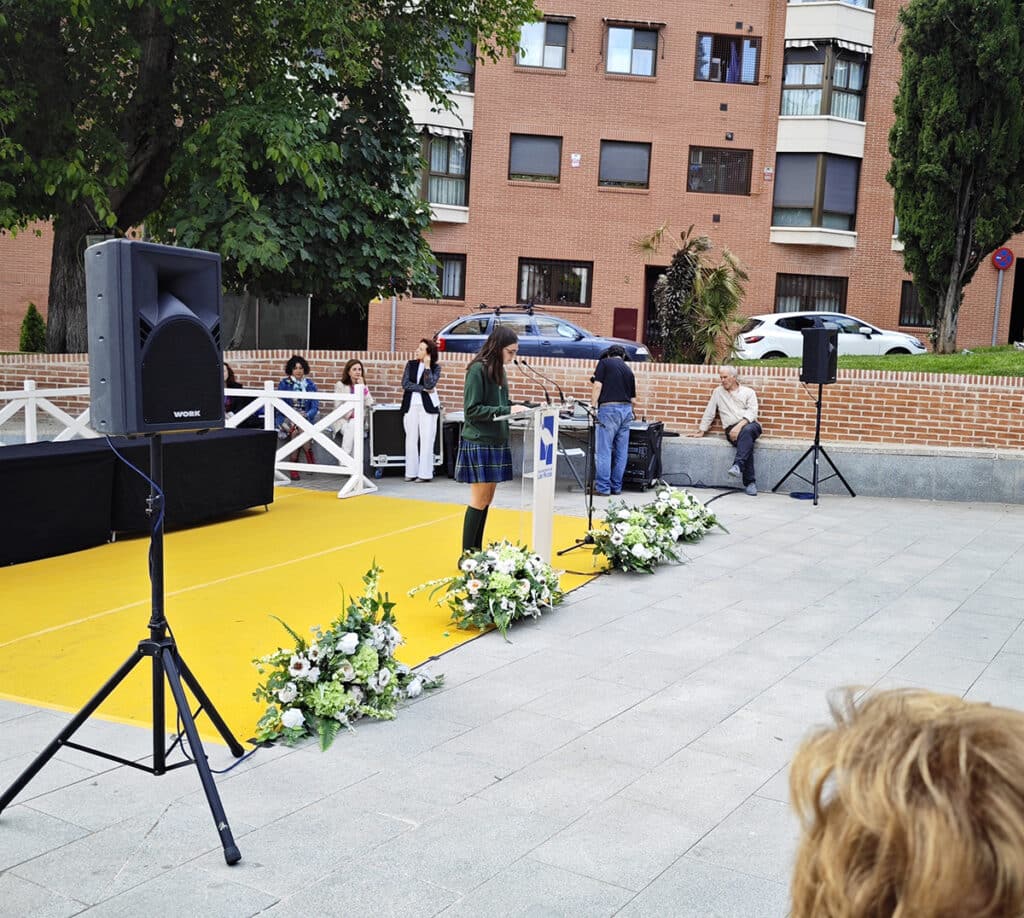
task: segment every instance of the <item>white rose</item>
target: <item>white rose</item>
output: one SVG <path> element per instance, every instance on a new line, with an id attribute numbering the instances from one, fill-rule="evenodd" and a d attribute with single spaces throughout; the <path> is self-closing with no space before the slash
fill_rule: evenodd
<path id="1" fill-rule="evenodd" d="M 615 532 L 610 535 L 610 540 L 613 545 L 620 545 L 624 542 L 624 537 L 619 532 Z"/>
<path id="2" fill-rule="evenodd" d="M 383 649 L 386 643 L 387 637 L 385 630 L 379 626 L 375 625 L 371 627 L 371 641 L 373 648 L 379 651 Z"/>
<path id="3" fill-rule="evenodd" d="M 346 655 L 350 655 L 354 653 L 358 647 L 359 639 L 358 635 L 352 632 L 348 632 L 342 636 L 337 645 L 337 652 Z"/>
<path id="4" fill-rule="evenodd" d="M 306 653 L 309 660 L 314 663 L 318 661 L 320 657 L 320 649 L 318 644 L 314 644 L 310 645 Z"/>
<path id="5" fill-rule="evenodd" d="M 360 686 L 354 685 L 349 690 L 355 704 L 362 704 L 365 699 L 365 693 Z"/>
<path id="6" fill-rule="evenodd" d="M 377 680 L 379 688 L 384 689 L 390 682 L 393 674 L 386 668 L 381 668 L 377 675 Z"/>
<path id="7" fill-rule="evenodd" d="M 280 702 L 287 704 L 295 700 L 298 694 L 297 687 L 294 682 L 288 682 L 285 686 L 278 690 L 277 695 Z"/>
<path id="8" fill-rule="evenodd" d="M 374 673 L 368 677 L 365 684 L 367 690 L 374 692 L 378 689 L 378 673 Z"/>
<path id="9" fill-rule="evenodd" d="M 289 667 L 290 674 L 298 678 L 303 678 L 309 669 L 309 663 L 305 658 L 299 655 L 292 655 Z"/>
<path id="10" fill-rule="evenodd" d="M 351 682 L 355 677 L 355 671 L 350 661 L 344 660 L 337 666 L 335 671 L 337 679 L 343 682 Z"/>
<path id="11" fill-rule="evenodd" d="M 389 643 L 394 646 L 404 643 L 404 639 L 399 630 L 390 624 L 386 626 L 388 639 Z"/>
<path id="12" fill-rule="evenodd" d="M 407 684 L 405 691 L 407 697 L 412 698 L 418 697 L 423 692 L 423 681 L 421 677 L 417 675 Z"/>
<path id="13" fill-rule="evenodd" d="M 475 579 L 470 579 L 466 584 L 466 588 L 470 594 L 474 594 L 478 592 L 483 585 L 482 581 Z"/>
<path id="14" fill-rule="evenodd" d="M 281 718 L 282 725 L 287 728 L 296 728 L 304 725 L 304 716 L 301 710 L 297 708 L 289 708 L 282 713 Z"/>
<path id="15" fill-rule="evenodd" d="M 643 545 L 638 543 L 632 546 L 631 550 L 634 555 L 639 558 L 643 558 L 647 554 L 647 550 Z"/>
<path id="16" fill-rule="evenodd" d="M 472 572 L 476 570 L 478 566 L 478 564 L 476 560 L 472 558 L 467 558 L 461 561 L 460 566 L 461 570 L 468 572 Z"/>
<path id="17" fill-rule="evenodd" d="M 320 671 L 319 667 L 311 667 L 308 671 L 305 677 L 306 681 L 310 683 L 314 683 L 318 681 L 320 676 Z"/>

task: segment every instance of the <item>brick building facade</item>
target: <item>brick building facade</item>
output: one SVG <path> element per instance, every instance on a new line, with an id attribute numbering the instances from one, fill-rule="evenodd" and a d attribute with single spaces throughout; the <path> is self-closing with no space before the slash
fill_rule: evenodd
<path id="1" fill-rule="evenodd" d="M 398 302 L 395 338 L 401 348 L 482 304 L 507 304 L 531 298 L 594 332 L 644 339 L 652 284 L 674 251 L 680 233 L 690 225 L 739 257 L 751 273 L 744 308 L 749 315 L 785 308 L 842 309 L 876 324 L 926 337 L 929 329 L 911 324 L 915 304 L 894 233 L 893 191 L 884 178 L 890 164 L 887 143 L 899 73 L 897 4 L 890 2 L 788 2 L 781 0 L 711 0 L 696 7 L 671 0 L 593 0 L 576 4 L 541 2 L 547 21 L 524 34 L 527 59 L 476 67 L 471 92 L 456 93 L 456 117 L 412 105 L 413 116 L 424 129 L 434 219 L 428 241 L 446 265 L 447 296 L 440 300 L 412 299 Z M 986 258 L 967 291 L 958 326 L 960 346 L 985 346 L 992 338 L 997 271 Z M 1012 312 L 1018 329 L 1024 322 L 1024 301 L 1013 307 L 1013 269 L 1005 277 L 996 343 L 1007 343 Z M 369 348 L 387 347 L 391 331 L 391 304 L 383 301 L 370 310 Z M 578 306 L 556 302 L 576 292 L 554 281 L 534 283 L 542 271 L 585 274 L 586 295 Z M 430 153 L 462 134 L 469 164 L 463 178 Z M 668 223 L 670 241 L 648 262 L 630 243 Z M 452 177 L 466 185 L 464 206 L 451 206 Z M 1024 250 L 1020 235 L 1007 244 L 1017 252 Z"/>
<path id="2" fill-rule="evenodd" d="M 897 3 L 866 0 L 710 0 L 696 8 L 670 0 L 588 0 L 582 4 L 544 2 L 545 22 L 524 28 L 525 57 L 466 69 L 458 78 L 454 112 L 435 113 L 414 98 L 410 106 L 424 136 L 424 193 L 432 202 L 431 248 L 442 257 L 445 296 L 440 300 L 407 299 L 397 302 L 394 338 L 402 351 L 478 305 L 533 301 L 596 332 L 646 340 L 652 286 L 687 226 L 737 255 L 751 274 L 743 310 L 751 314 L 794 308 L 841 309 L 886 328 L 896 328 L 925 337 L 895 236 L 887 141 L 899 71 Z M 30 300 L 45 310 L 51 239 L 45 226 L 41 235 L 0 236 L 0 351 L 17 349 L 19 325 Z M 986 258 L 968 289 L 960 315 L 958 343 L 979 347 L 992 341 L 998 272 Z M 1014 284 L 1016 265 L 1004 275 L 996 342 L 1024 336 L 1024 283 Z M 370 304 L 368 349 L 387 349 L 392 335 L 391 303 Z M 670 229 L 658 254 L 645 259 L 631 243 L 665 225 Z M 1024 252 L 1024 235 L 1007 243 L 1014 252 Z"/>

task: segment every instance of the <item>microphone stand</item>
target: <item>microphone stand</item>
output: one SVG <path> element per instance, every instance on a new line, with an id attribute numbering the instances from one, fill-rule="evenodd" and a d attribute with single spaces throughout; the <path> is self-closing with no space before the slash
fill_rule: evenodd
<path id="1" fill-rule="evenodd" d="M 556 379 L 547 376 L 527 363 L 524 358 L 517 358 L 524 368 L 537 377 L 551 383 L 557 389 L 562 406 L 567 405 L 567 400 L 564 393 Z"/>
<path id="2" fill-rule="evenodd" d="M 594 496 L 592 477 L 592 465 L 594 452 L 596 448 L 596 426 L 601 423 L 597 418 L 597 414 L 593 407 L 587 403 L 576 400 L 573 405 L 583 408 L 588 418 L 588 447 L 586 454 L 584 486 L 585 502 L 587 513 L 587 532 L 583 538 L 577 538 L 572 545 L 556 552 L 559 557 L 584 546 L 592 546 L 596 543 L 590 532 L 593 528 Z"/>
<path id="3" fill-rule="evenodd" d="M 533 377 L 537 378 L 537 381 L 544 394 L 545 399 L 548 406 L 552 406 L 552 400 L 549 392 L 544 384 L 543 377 L 541 377 L 524 360 L 517 357 L 514 360 L 515 365 L 521 369 L 528 371 Z M 566 403 L 563 395 L 562 404 Z"/>

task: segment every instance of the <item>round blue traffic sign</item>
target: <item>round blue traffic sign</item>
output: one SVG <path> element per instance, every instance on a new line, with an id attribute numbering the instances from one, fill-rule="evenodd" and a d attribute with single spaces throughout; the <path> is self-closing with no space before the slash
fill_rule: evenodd
<path id="1" fill-rule="evenodd" d="M 1005 247 L 1001 247 L 992 254 L 992 262 L 997 269 L 1001 271 L 1005 271 L 1012 266 L 1014 259 L 1014 255 L 1012 251 Z"/>

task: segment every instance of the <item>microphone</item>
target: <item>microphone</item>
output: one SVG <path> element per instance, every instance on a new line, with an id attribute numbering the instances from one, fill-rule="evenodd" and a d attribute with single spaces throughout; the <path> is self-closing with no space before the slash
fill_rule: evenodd
<path id="1" fill-rule="evenodd" d="M 529 372 L 540 380 L 542 378 L 530 367 L 526 363 L 525 359 L 523 359 L 516 357 L 513 362 L 514 362 L 516 366 Z M 542 380 L 538 382 L 543 392 L 547 403 L 549 406 L 553 403 L 551 397 Z"/>
<path id="2" fill-rule="evenodd" d="M 522 365 L 527 368 L 530 372 L 551 383 L 552 383 L 558 392 L 562 405 L 565 405 L 567 401 L 563 391 L 556 380 L 543 374 L 526 363 L 525 359 L 517 358 Z"/>

